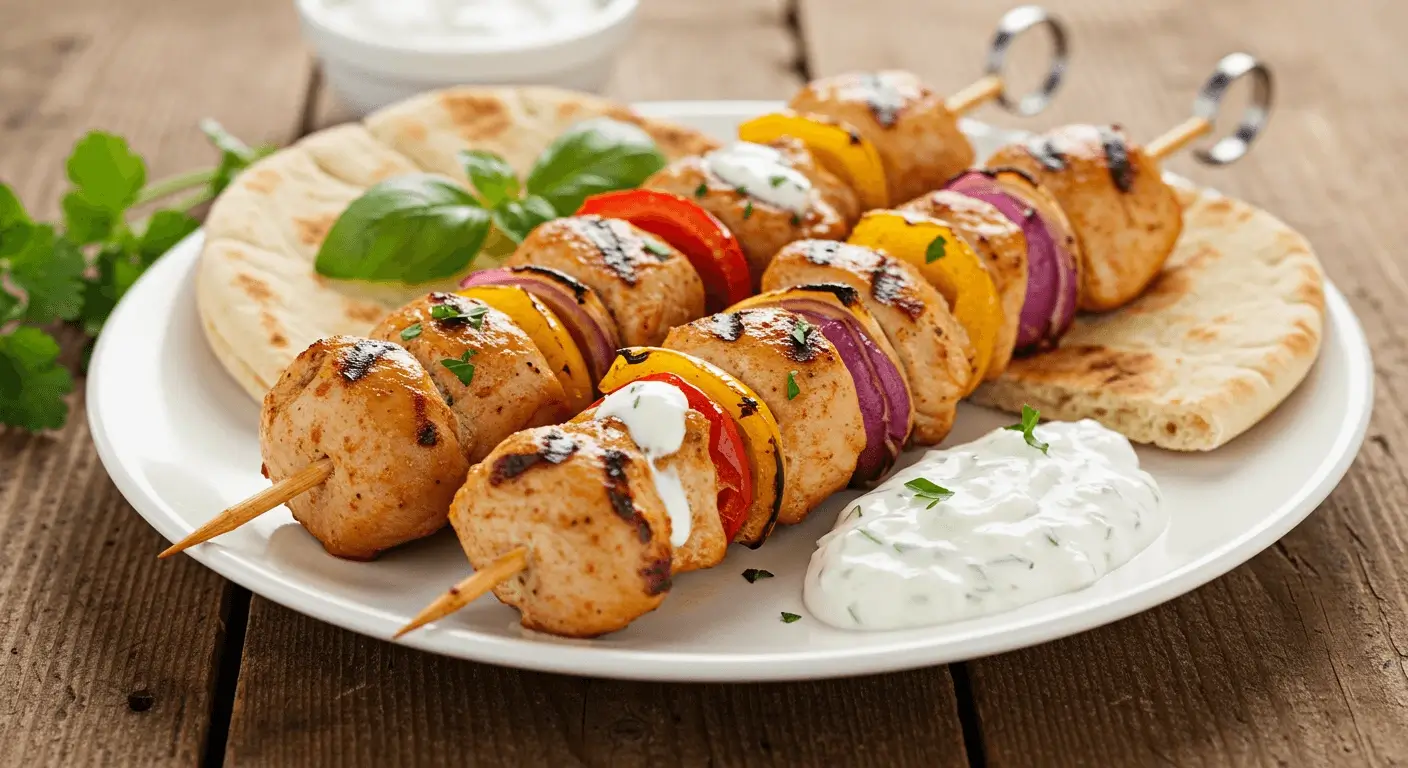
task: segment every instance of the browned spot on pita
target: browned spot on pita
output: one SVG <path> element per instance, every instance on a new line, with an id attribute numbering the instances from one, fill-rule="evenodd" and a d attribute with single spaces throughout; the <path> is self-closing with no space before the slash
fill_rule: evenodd
<path id="1" fill-rule="evenodd" d="M 477 141 L 501 135 L 512 128 L 513 120 L 502 100 L 494 97 L 462 92 L 446 93 L 441 96 L 441 103 L 463 139 Z"/>
<path id="2" fill-rule="evenodd" d="M 1172 262 L 1157 276 L 1142 296 L 1124 311 L 1136 314 L 1157 312 L 1172 306 L 1196 288 L 1197 272 L 1219 257 L 1218 251 L 1207 245 L 1200 244 L 1190 253 L 1179 258 L 1176 264 Z"/>
<path id="3" fill-rule="evenodd" d="M 415 142 L 422 142 L 427 138 L 428 132 L 426 126 L 418 121 L 410 120 L 404 120 L 397 127 L 398 134 L 408 141 Z"/>
<path id="4" fill-rule="evenodd" d="M 320 425 L 314 425 L 309 432 L 309 436 L 313 443 L 320 443 L 322 438 L 322 430 Z"/>
<path id="5" fill-rule="evenodd" d="M 1295 332 L 1286 334 L 1281 344 L 1297 359 L 1309 357 L 1315 353 L 1318 335 L 1304 319 L 1296 318 L 1293 322 Z"/>
<path id="6" fill-rule="evenodd" d="M 333 214 L 326 214 L 311 218 L 295 218 L 293 222 L 296 230 L 298 239 L 305 245 L 314 246 L 322 243 L 328 232 L 336 221 L 337 216 Z"/>
<path id="7" fill-rule="evenodd" d="M 402 167 L 395 163 L 388 161 L 382 161 L 373 172 L 372 178 L 378 181 L 381 181 L 401 173 Z"/>
<path id="8" fill-rule="evenodd" d="M 260 316 L 260 322 L 267 334 L 270 345 L 276 348 L 283 348 L 288 346 L 288 340 L 282 333 L 277 318 L 267 311 L 261 311 Z"/>
<path id="9" fill-rule="evenodd" d="M 259 168 L 245 175 L 245 186 L 252 191 L 263 194 L 272 193 L 282 181 L 281 176 L 275 171 L 269 168 Z"/>
<path id="10" fill-rule="evenodd" d="M 1257 396 L 1257 387 L 1245 378 L 1241 376 L 1237 376 L 1226 381 L 1226 391 L 1228 395 L 1234 402 L 1239 401 L 1251 400 Z M 1270 378 L 1263 370 L 1262 373 L 1263 377 Z"/>
<path id="11" fill-rule="evenodd" d="M 316 387 L 314 391 L 315 395 L 321 397 L 326 395 L 330 389 L 331 385 L 331 381 L 325 380 Z"/>
<path id="12" fill-rule="evenodd" d="M 1155 379 L 1160 367 L 1157 358 L 1151 353 L 1122 351 L 1094 345 L 1074 345 L 1059 348 L 1050 352 L 1014 361 L 1010 367 L 1014 375 L 1031 384 L 1039 385 L 1048 381 L 1057 382 L 1065 389 L 1105 390 L 1108 394 L 1131 395 L 1157 393 L 1161 388 Z"/>
<path id="13" fill-rule="evenodd" d="M 1306 265 L 1301 267 L 1301 284 L 1297 287 L 1292 296 L 1294 301 L 1313 307 L 1322 314 L 1324 310 L 1324 294 L 1323 285 L 1320 279 L 1318 271 L 1312 266 Z"/>
<path id="14" fill-rule="evenodd" d="M 1186 338 L 1191 341 L 1207 343 L 1213 342 L 1217 340 L 1219 335 L 1215 326 L 1205 326 L 1201 327 L 1195 327 L 1187 332 Z"/>
<path id="15" fill-rule="evenodd" d="M 242 251 L 232 248 L 228 248 L 226 251 L 226 258 L 231 261 L 240 262 L 248 262 L 248 256 Z"/>
<path id="16" fill-rule="evenodd" d="M 385 309 L 376 304 L 348 301 L 344 308 L 347 316 L 355 320 L 370 323 L 374 323 L 380 320 L 385 313 Z"/>
<path id="17" fill-rule="evenodd" d="M 237 285 L 250 299 L 259 304 L 266 304 L 274 295 L 268 284 L 258 278 L 242 273 L 236 273 L 235 280 Z"/>

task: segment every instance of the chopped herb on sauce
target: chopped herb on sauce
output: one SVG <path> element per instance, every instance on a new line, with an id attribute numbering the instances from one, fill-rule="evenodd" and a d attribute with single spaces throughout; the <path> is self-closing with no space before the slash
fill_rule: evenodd
<path id="1" fill-rule="evenodd" d="M 857 530 L 864 536 L 876 544 L 883 546 L 883 542 L 873 534 L 863 528 L 858 528 Z"/>
<path id="2" fill-rule="evenodd" d="M 921 477 L 906 482 L 903 486 L 915 492 L 915 498 L 930 501 L 925 509 L 931 509 L 939 503 L 953 496 L 954 492 L 925 478 Z"/>
<path id="3" fill-rule="evenodd" d="M 1049 444 L 1038 440 L 1033 433 L 1039 422 L 1039 410 L 1024 404 L 1022 408 L 1021 422 L 1007 427 L 1004 429 L 1022 432 L 1025 442 L 1030 446 L 1039 450 L 1044 454 L 1049 455 Z"/>

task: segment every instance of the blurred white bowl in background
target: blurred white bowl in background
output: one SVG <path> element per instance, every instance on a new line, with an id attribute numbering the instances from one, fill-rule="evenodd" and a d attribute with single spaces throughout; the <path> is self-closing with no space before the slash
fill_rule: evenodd
<path id="1" fill-rule="evenodd" d="M 523 29 L 509 34 L 455 36 L 453 32 L 437 35 L 406 35 L 395 29 L 371 30 L 346 23 L 345 11 L 358 0 L 296 0 L 305 37 L 310 41 L 322 63 L 327 81 L 345 104 L 361 115 L 422 92 L 455 85 L 548 85 L 593 92 L 603 89 L 618 51 L 632 31 L 639 0 L 599 0 L 591 13 L 542 30 Z"/>

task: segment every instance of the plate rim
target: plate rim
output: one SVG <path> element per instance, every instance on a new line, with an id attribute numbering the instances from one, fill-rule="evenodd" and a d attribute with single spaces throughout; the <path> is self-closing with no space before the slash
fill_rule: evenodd
<path id="1" fill-rule="evenodd" d="M 853 649 L 737 654 L 658 651 L 541 642 L 533 639 L 476 634 L 469 643 L 460 631 L 415 633 L 395 642 L 424 651 L 478 662 L 548 672 L 607 678 L 675 682 L 754 682 L 835 678 L 898 671 L 980 658 L 1069 636 L 1132 616 L 1196 589 L 1253 558 L 1300 524 L 1338 485 L 1357 456 L 1371 420 L 1374 385 L 1372 353 L 1358 318 L 1340 290 L 1325 278 L 1326 325 L 1331 331 L 1321 342 L 1342 344 L 1348 361 L 1349 412 L 1358 418 L 1344 422 L 1311 476 L 1315 478 L 1277 510 L 1238 537 L 1188 563 L 1097 604 L 1075 606 L 1053 615 L 1015 624 L 1001 636 L 985 637 L 980 633 L 935 643 L 921 638 Z M 223 577 L 271 601 L 324 622 L 387 642 L 390 634 L 371 624 L 373 617 L 393 627 L 392 616 L 362 603 L 351 615 L 340 604 L 293 581 L 276 579 L 249 558 L 222 547 L 199 547 L 185 553 Z M 105 426 L 100 391 L 113 336 L 104 333 L 97 342 L 85 388 L 90 432 L 102 465 L 124 497 L 148 524 L 170 541 L 188 532 L 171 526 L 155 491 L 126 469 Z M 181 241 L 140 278 L 114 312 L 110 324 L 119 327 L 148 286 L 178 270 L 194 271 L 203 229 Z M 634 105 L 645 115 L 679 118 L 682 113 L 725 118 L 753 114 L 778 106 L 774 101 L 727 100 L 647 102 Z M 979 129 L 1005 130 L 966 120 Z"/>

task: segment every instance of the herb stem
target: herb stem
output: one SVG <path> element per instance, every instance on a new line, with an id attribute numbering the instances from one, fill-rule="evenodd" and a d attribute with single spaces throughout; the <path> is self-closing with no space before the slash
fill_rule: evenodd
<path id="1" fill-rule="evenodd" d="M 149 184 L 140 191 L 133 205 L 137 207 L 185 190 L 209 184 L 215 173 L 215 169 L 210 168 L 181 174 L 165 178 Z"/>

